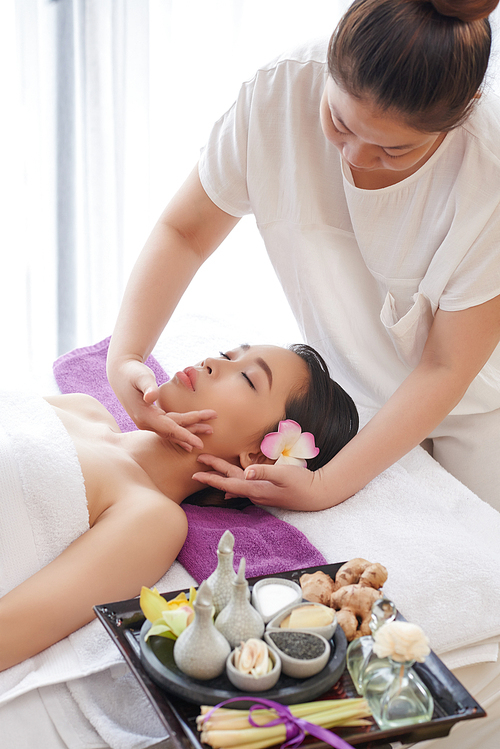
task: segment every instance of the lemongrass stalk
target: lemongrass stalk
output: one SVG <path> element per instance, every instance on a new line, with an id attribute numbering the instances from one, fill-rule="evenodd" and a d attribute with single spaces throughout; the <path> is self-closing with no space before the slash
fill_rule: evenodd
<path id="1" fill-rule="evenodd" d="M 366 703 L 362 698 L 351 701 L 345 700 L 336 700 L 336 704 L 328 710 L 312 712 L 301 710 L 294 710 L 293 704 L 290 710 L 295 717 L 306 717 L 311 724 L 324 725 L 326 721 L 334 721 L 333 725 L 340 724 L 348 720 L 366 717 L 370 712 Z M 247 730 L 255 727 L 249 722 L 248 712 L 238 711 L 239 715 L 235 717 L 228 715 L 218 716 L 216 711 L 207 721 L 203 715 L 197 717 L 197 729 L 204 732 L 216 730 Z M 266 723 L 276 719 L 276 712 L 269 710 L 257 710 L 252 712 L 252 717 L 258 724 L 262 720 L 261 728 L 266 728 Z"/>
<path id="2" fill-rule="evenodd" d="M 351 698 L 344 700 L 326 700 L 304 703 L 298 703 L 294 705 L 288 706 L 293 715 L 297 717 L 306 717 L 317 712 L 325 712 L 331 710 L 337 710 L 341 707 L 353 706 L 357 705 L 366 709 L 366 701 L 362 698 Z M 244 717 L 248 718 L 249 710 L 241 710 L 221 707 L 215 710 L 208 720 L 220 722 L 230 721 L 238 717 Z M 274 719 L 276 715 L 275 711 L 267 708 L 258 708 L 252 712 L 253 718 L 261 717 L 270 720 Z M 197 718 L 197 723 L 203 725 L 205 721 L 205 717 L 213 708 L 209 706 L 201 706 L 200 710 L 200 714 Z"/>
<path id="3" fill-rule="evenodd" d="M 310 722 L 322 725 L 325 720 L 334 720 L 339 723 L 351 717 L 360 715 L 365 716 L 370 713 L 364 700 L 359 700 L 357 705 L 347 705 L 341 704 L 345 701 L 337 701 L 336 705 L 328 710 L 313 712 L 291 709 L 292 714 L 296 717 L 302 717 L 306 716 Z M 256 728 L 249 722 L 248 711 L 245 716 L 242 715 L 238 717 L 224 716 L 219 720 L 216 713 L 207 720 L 201 720 L 197 719 L 197 728 L 205 732 L 215 730 L 245 730 L 251 728 Z M 274 711 L 264 711 L 257 710 L 252 712 L 252 717 L 255 722 L 259 724 L 262 719 L 261 728 L 267 728 L 266 723 L 276 719 L 277 715 Z"/>
<path id="4" fill-rule="evenodd" d="M 256 741 L 248 744 L 238 745 L 230 747 L 226 747 L 225 749 L 267 749 L 267 747 L 273 746 L 275 743 L 265 739 L 260 741 Z"/>
<path id="5" fill-rule="evenodd" d="M 219 720 L 215 717 L 203 722 L 204 723 L 197 724 L 198 730 L 208 731 L 216 729 L 227 730 L 235 729 L 244 730 L 248 728 L 255 727 L 249 721 L 248 716 L 235 717 L 237 718 Z M 252 712 L 252 718 L 262 727 L 266 727 L 265 724 L 277 718 L 276 714 L 271 714 L 260 724 L 258 717 Z"/>
<path id="6" fill-rule="evenodd" d="M 264 739 L 272 738 L 274 743 L 282 743 L 286 737 L 286 730 L 283 724 L 262 728 L 249 727 L 243 730 L 218 730 L 202 731 L 201 736 L 201 741 L 210 745 L 215 749 L 221 749 L 228 746 L 250 743 Z"/>
<path id="7" fill-rule="evenodd" d="M 228 747 L 238 746 L 263 740 L 270 740 L 269 745 L 285 741 L 286 735 L 286 729 L 283 723 L 275 726 L 259 727 L 247 727 L 243 729 L 225 729 L 221 728 L 202 731 L 201 741 L 210 745 L 215 749 L 224 749 Z M 366 712 L 343 710 L 341 715 L 337 714 L 333 717 L 322 713 L 311 716 L 309 722 L 326 729 L 343 724 L 347 720 L 358 719 L 366 716 Z"/>
<path id="8" fill-rule="evenodd" d="M 223 715 L 224 714 L 248 714 L 248 709 L 242 709 L 223 707 L 217 707 L 216 710 L 217 714 Z M 200 715 L 204 715 L 208 713 L 215 708 L 213 706 L 201 705 L 200 708 Z"/>
<path id="9" fill-rule="evenodd" d="M 299 711 L 304 711 L 304 714 L 317 711 L 318 707 L 322 710 L 337 706 L 341 703 L 355 704 L 365 701 L 361 696 L 356 698 L 350 698 L 343 700 L 336 699 L 311 701 L 309 702 L 292 704 L 289 708 L 292 712 Z M 249 710 L 226 707 L 218 707 L 214 714 L 232 716 L 237 714 L 242 715 L 248 715 Z M 200 710 L 200 715 L 204 715 L 213 710 L 212 706 L 201 705 Z M 266 708 L 258 708 L 255 712 L 271 712 Z"/>
<path id="10" fill-rule="evenodd" d="M 263 739 L 265 740 L 257 741 L 248 744 L 238 745 L 224 748 L 226 749 L 268 749 L 266 748 L 274 745 L 274 741 Z"/>

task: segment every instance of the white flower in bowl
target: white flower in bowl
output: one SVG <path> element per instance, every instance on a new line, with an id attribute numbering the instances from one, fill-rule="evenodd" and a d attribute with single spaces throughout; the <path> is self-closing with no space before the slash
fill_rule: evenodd
<path id="1" fill-rule="evenodd" d="M 379 628 L 374 635 L 374 651 L 377 656 L 382 658 L 389 657 L 395 661 L 400 662 L 414 661 L 423 662 L 426 656 L 430 654 L 429 640 L 423 631 L 418 625 L 406 622 L 397 621 L 387 623 Z"/>

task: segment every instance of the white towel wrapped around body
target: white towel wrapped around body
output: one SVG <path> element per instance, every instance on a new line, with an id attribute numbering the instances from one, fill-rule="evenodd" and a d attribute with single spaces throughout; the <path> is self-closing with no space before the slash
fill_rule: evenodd
<path id="1" fill-rule="evenodd" d="M 21 394 L 0 394 L 0 541 L 0 597 L 53 560 L 74 540 L 89 528 L 88 511 L 83 477 L 73 443 L 51 406 L 43 398 Z"/>
<path id="2" fill-rule="evenodd" d="M 48 564 L 90 527 L 84 481 L 74 445 L 65 428 L 53 409 L 42 397 L 0 393 L 0 597 Z M 0 707 L 9 703 L 16 711 L 16 698 L 38 689 L 61 683 L 75 684 L 75 691 L 82 696 L 74 699 L 83 713 L 90 713 L 89 719 L 110 746 L 120 748 L 148 746 L 162 738 L 164 731 L 132 674 L 125 673 L 119 652 L 99 622 L 95 621 L 37 655 L 0 673 Z M 25 747 L 20 725 L 18 747 Z M 104 672 L 89 683 L 97 672 Z M 74 721 L 79 717 L 75 710 Z M 0 714 L 0 737 L 2 731 Z"/>

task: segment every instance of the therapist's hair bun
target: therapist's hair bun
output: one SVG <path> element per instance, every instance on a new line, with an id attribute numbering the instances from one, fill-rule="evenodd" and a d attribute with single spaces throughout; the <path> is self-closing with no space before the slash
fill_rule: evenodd
<path id="1" fill-rule="evenodd" d="M 356 98 L 366 99 L 391 116 L 399 117 L 410 127 L 422 132 L 433 133 L 447 132 L 461 124 L 473 110 L 486 73 L 491 47 L 491 27 L 488 16 L 500 0 L 354 0 L 340 21 L 330 41 L 328 56 L 329 72 L 336 83 L 346 92 Z"/>
<path id="2" fill-rule="evenodd" d="M 498 5 L 499 0 L 431 0 L 432 6 L 442 15 L 457 18 L 462 21 L 468 23 L 481 20 L 489 16 Z"/>

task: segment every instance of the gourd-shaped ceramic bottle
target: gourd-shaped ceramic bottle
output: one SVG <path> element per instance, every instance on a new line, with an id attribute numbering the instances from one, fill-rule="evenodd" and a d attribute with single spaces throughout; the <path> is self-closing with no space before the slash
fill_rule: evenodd
<path id="1" fill-rule="evenodd" d="M 432 717 L 433 711 L 433 698 L 429 691 L 412 668 L 414 660 L 399 662 L 389 657 L 386 664 L 380 661 L 378 667 L 366 674 L 363 684 L 363 694 L 378 725 L 382 730 L 429 721 Z"/>
<path id="2" fill-rule="evenodd" d="M 376 656 L 373 652 L 373 636 L 378 629 L 388 621 L 393 621 L 396 617 L 397 611 L 393 601 L 383 597 L 373 603 L 371 620 L 369 626 L 372 634 L 360 637 L 352 641 L 349 645 L 347 650 L 346 661 L 347 668 L 358 694 L 362 695 L 362 681 L 364 672 L 367 665 Z"/>
<path id="3" fill-rule="evenodd" d="M 245 578 L 245 571 L 246 565 L 245 558 L 241 558 L 237 575 L 232 584 L 232 593 L 230 601 L 217 617 L 215 623 L 216 628 L 223 634 L 233 648 L 250 638 L 260 639 L 264 632 L 265 627 L 263 619 L 259 612 L 252 606 L 248 599 L 248 584 Z"/>
<path id="4" fill-rule="evenodd" d="M 227 604 L 231 598 L 232 590 L 232 584 L 236 576 L 233 565 L 234 549 L 234 544 L 235 540 L 233 534 L 227 529 L 220 539 L 217 550 L 218 563 L 214 572 L 208 577 L 207 581 L 212 592 L 213 602 L 216 617 Z"/>
<path id="5" fill-rule="evenodd" d="M 194 620 L 179 636 L 175 642 L 173 650 L 174 661 L 179 669 L 190 677 L 201 680 L 206 680 L 217 677 L 224 671 L 227 658 L 231 650 L 229 643 L 223 635 L 215 628 L 212 618 L 213 608 L 211 591 L 207 581 L 202 581 L 193 605 L 195 613 Z"/>

